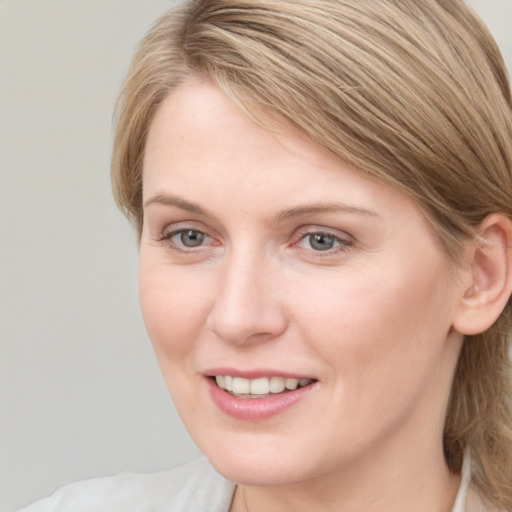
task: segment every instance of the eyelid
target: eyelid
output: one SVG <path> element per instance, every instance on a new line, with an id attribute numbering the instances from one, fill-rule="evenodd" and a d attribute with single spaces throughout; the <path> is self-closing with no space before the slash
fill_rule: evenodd
<path id="1" fill-rule="evenodd" d="M 210 234 L 211 229 L 203 224 L 203 223 L 191 220 L 180 220 L 173 222 L 165 223 L 162 228 L 158 228 L 158 226 L 155 226 L 156 229 L 155 238 L 159 238 L 164 239 L 169 237 L 169 235 L 176 234 L 177 232 L 189 230 L 196 231 L 203 233 L 211 238 L 214 238 L 214 236 Z"/>
<path id="2" fill-rule="evenodd" d="M 302 227 L 296 232 L 292 246 L 297 247 L 299 243 L 307 237 L 312 235 L 319 234 L 335 238 L 339 243 L 338 245 L 332 248 L 321 251 L 312 249 L 300 248 L 298 249 L 303 249 L 312 253 L 316 256 L 327 256 L 332 255 L 346 251 L 354 246 L 355 242 L 354 238 L 346 232 L 340 232 L 338 229 L 328 228 L 321 226 L 312 225 Z"/>
<path id="3" fill-rule="evenodd" d="M 154 237 L 154 241 L 165 244 L 168 248 L 177 252 L 186 253 L 195 253 L 207 250 L 213 245 L 219 245 L 219 244 L 215 236 L 210 233 L 211 230 L 208 229 L 201 224 L 194 221 L 181 221 L 168 224 Z M 177 235 L 187 231 L 192 231 L 204 234 L 205 238 L 205 242 L 195 247 L 188 247 L 171 239 Z"/>
<path id="4" fill-rule="evenodd" d="M 322 234 L 335 237 L 347 242 L 354 242 L 354 237 L 348 233 L 344 231 L 334 228 L 329 228 L 324 226 L 312 225 L 303 226 L 297 229 L 295 237 L 299 239 L 311 234 Z"/>
<path id="5" fill-rule="evenodd" d="M 197 229 L 187 228 L 180 228 L 165 233 L 163 234 L 161 239 L 164 240 L 168 240 L 173 238 L 177 235 L 182 234 L 188 232 L 193 232 L 198 233 L 204 235 L 205 240 L 206 239 L 213 239 L 208 234 L 203 231 Z"/>

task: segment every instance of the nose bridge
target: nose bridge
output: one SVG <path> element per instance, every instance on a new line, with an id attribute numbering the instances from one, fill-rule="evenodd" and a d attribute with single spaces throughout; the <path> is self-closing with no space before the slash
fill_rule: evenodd
<path id="1" fill-rule="evenodd" d="M 271 262 L 262 252 L 253 250 L 249 246 L 231 251 L 224 262 L 222 270 L 219 274 L 216 297 L 208 319 L 208 327 L 218 336 L 225 341 L 232 343 L 246 343 L 252 341 L 268 339 L 277 336 L 286 328 L 286 317 L 281 303 L 274 292 L 275 288 L 276 271 Z"/>

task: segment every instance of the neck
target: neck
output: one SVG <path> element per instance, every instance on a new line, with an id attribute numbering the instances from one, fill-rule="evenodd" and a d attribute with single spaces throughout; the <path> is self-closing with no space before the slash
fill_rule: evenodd
<path id="1" fill-rule="evenodd" d="M 312 510 L 354 512 L 375 512 L 385 510 L 391 512 L 451 512 L 460 481 L 460 476 L 451 474 L 446 465 L 441 448 L 424 453 L 418 453 L 411 444 L 411 449 L 401 457 L 397 457 L 397 451 L 391 450 L 389 454 L 384 453 L 374 454 L 366 461 L 359 458 L 357 463 L 346 465 L 337 472 L 311 480 L 284 485 L 268 486 L 254 486 L 240 485 L 236 491 L 231 512 L 304 512 Z"/>

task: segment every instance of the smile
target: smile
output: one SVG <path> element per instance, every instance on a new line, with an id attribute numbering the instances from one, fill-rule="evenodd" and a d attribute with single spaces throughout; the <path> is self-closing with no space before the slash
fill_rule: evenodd
<path id="1" fill-rule="evenodd" d="M 313 382 L 313 379 L 307 378 L 298 379 L 296 378 L 288 378 L 276 376 L 251 379 L 226 375 L 216 375 L 215 379 L 217 386 L 235 396 L 241 398 L 264 398 L 271 394 L 278 394 L 296 390 L 303 387 L 307 386 Z"/>
<path id="2" fill-rule="evenodd" d="M 214 404 L 226 415 L 238 420 L 249 421 L 259 421 L 267 419 L 282 413 L 296 404 L 304 400 L 320 386 L 318 380 L 311 378 L 305 378 L 274 376 L 263 377 L 259 375 L 252 378 L 237 376 L 226 374 L 220 375 L 216 372 L 212 372 L 209 377 L 205 379 L 210 396 Z"/>

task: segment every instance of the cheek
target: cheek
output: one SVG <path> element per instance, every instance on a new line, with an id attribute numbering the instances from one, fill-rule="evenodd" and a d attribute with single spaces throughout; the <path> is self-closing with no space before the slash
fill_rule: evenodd
<path id="1" fill-rule="evenodd" d="M 359 444 L 396 431 L 408 418 L 425 415 L 425 425 L 441 424 L 444 404 L 448 396 L 455 359 L 446 352 L 446 342 L 450 324 L 449 306 L 440 290 L 426 279 L 386 280 L 382 274 L 380 284 L 376 287 L 375 274 L 368 279 L 344 279 L 344 287 L 323 288 L 325 293 L 310 296 L 307 313 L 310 320 L 302 332 L 321 359 L 328 363 L 325 380 L 331 392 L 330 410 L 336 417 L 335 424 L 345 425 L 346 437 L 352 444 L 352 449 L 357 451 Z M 325 296 L 338 297 L 336 301 L 326 300 Z"/>
<path id="2" fill-rule="evenodd" d="M 193 340 L 198 338 L 206 322 L 209 300 L 207 292 L 210 287 L 199 277 L 191 276 L 191 272 L 184 272 L 177 268 L 171 268 L 164 265 L 150 265 L 141 257 L 139 269 L 139 297 L 142 313 L 147 330 L 161 365 L 167 364 L 165 360 L 169 359 L 174 363 L 180 363 L 194 348 Z"/>
<path id="3" fill-rule="evenodd" d="M 354 268 L 342 275 L 333 276 L 320 283 L 306 296 L 295 291 L 297 316 L 301 324 L 302 333 L 323 359 L 331 362 L 332 371 L 340 386 L 354 386 L 358 393 L 364 390 L 370 395 L 382 397 L 389 389 L 407 389 L 425 379 L 442 357 L 451 325 L 453 305 L 450 300 L 446 272 L 443 266 L 434 264 L 418 273 L 404 262 L 400 265 L 389 265 L 384 268 Z"/>

